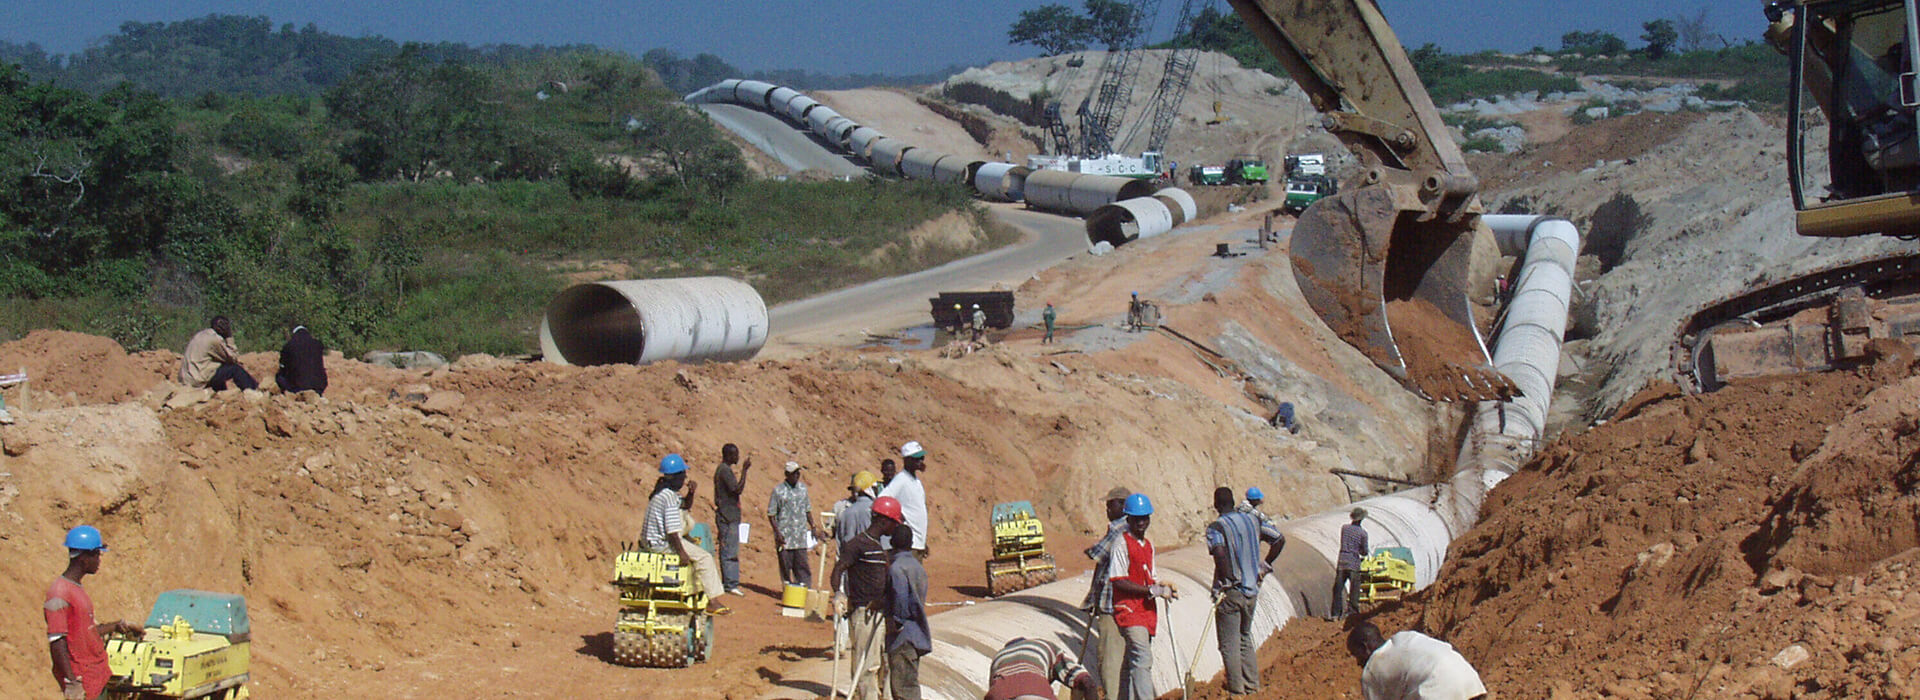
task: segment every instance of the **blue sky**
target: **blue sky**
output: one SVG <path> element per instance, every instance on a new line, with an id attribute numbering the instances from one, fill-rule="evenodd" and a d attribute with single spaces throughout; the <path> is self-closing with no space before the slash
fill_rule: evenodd
<path id="1" fill-rule="evenodd" d="M 587 43 L 636 53 L 661 46 L 685 55 L 707 51 L 745 69 L 797 68 L 828 73 L 915 73 L 952 65 L 1032 56 L 1036 51 L 1006 44 L 1006 29 L 1021 11 L 1047 3 L 1043 0 L 977 0 L 938 2 L 919 0 L 564 0 L 552 4 L 490 0 L 436 1 L 414 0 L 269 0 L 254 2 L 223 0 L 8 0 L 0 5 L 0 40 L 37 43 L 55 53 L 74 52 L 115 31 L 122 21 L 175 21 L 217 13 L 267 16 L 276 23 L 315 24 L 325 31 L 355 36 L 377 34 L 400 40 L 535 44 Z M 1488 49 L 1520 51 L 1536 45 L 1557 48 L 1560 35 L 1571 30 L 1610 30 L 1637 47 L 1642 21 L 1707 11 L 1711 28 L 1735 43 L 1758 37 L 1765 25 L 1756 0 L 1378 0 L 1400 37 L 1409 47 L 1431 42 L 1455 52 Z M 1175 15 L 1181 0 L 1162 0 L 1163 14 Z M 1171 18 L 1164 20 L 1155 38 L 1170 33 Z M 1078 7 L 1079 0 L 1054 0 Z"/>

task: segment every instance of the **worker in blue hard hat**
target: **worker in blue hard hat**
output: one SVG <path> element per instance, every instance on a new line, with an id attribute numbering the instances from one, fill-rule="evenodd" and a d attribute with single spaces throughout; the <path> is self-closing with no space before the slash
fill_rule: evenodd
<path id="1" fill-rule="evenodd" d="M 687 464 L 679 454 L 669 454 L 661 459 L 658 467 L 659 475 L 648 503 L 641 536 L 642 546 L 653 552 L 678 554 L 693 571 L 708 602 L 707 613 L 718 615 L 730 613 L 730 609 L 718 603 L 716 598 L 724 592 L 713 555 L 703 548 L 686 540 L 687 525 L 683 512 L 689 504 L 683 501 L 680 491 L 687 481 Z"/>
<path id="2" fill-rule="evenodd" d="M 95 623 L 93 603 L 81 584 L 83 577 L 98 572 L 105 547 L 100 531 L 92 526 L 80 524 L 67 532 L 64 543 L 68 553 L 68 564 L 62 575 L 54 580 L 47 592 L 43 609 L 46 621 L 53 674 L 67 700 L 87 700 L 102 696 L 111 673 L 103 637 L 112 634 L 138 636 L 143 634 L 142 627 L 123 621 Z"/>
<path id="3" fill-rule="evenodd" d="M 1245 498 L 1236 509 L 1238 512 L 1247 513 L 1254 516 L 1265 525 L 1277 526 L 1277 522 L 1263 512 L 1262 506 L 1264 499 L 1264 493 L 1257 487 L 1249 487 L 1245 493 Z"/>
<path id="4" fill-rule="evenodd" d="M 1118 700 L 1151 700 L 1155 697 L 1151 679 L 1151 640 L 1158 625 L 1159 599 L 1176 599 L 1179 593 L 1170 585 L 1158 582 L 1154 561 L 1154 545 L 1146 538 L 1154 506 L 1145 494 L 1135 493 L 1127 497 L 1123 510 L 1128 527 L 1119 546 L 1114 548 L 1107 573 L 1113 587 L 1114 617 L 1126 641 L 1126 652 L 1123 660 L 1119 692 L 1110 696 Z"/>

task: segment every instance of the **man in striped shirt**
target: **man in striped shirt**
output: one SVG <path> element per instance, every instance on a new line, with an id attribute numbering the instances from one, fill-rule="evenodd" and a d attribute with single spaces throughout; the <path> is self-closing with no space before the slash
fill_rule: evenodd
<path id="1" fill-rule="evenodd" d="M 1078 700 L 1097 700 L 1102 697 L 1099 688 L 1091 674 L 1072 656 L 1056 644 L 1040 639 L 1014 638 L 996 654 L 991 663 L 986 700 L 1058 700 L 1051 685 L 1056 682 L 1073 690 Z"/>
<path id="2" fill-rule="evenodd" d="M 1107 572 L 1112 550 L 1121 539 L 1126 529 L 1126 520 L 1122 511 L 1125 500 L 1132 494 L 1128 488 L 1116 486 L 1105 495 L 1106 515 L 1109 521 L 1106 535 L 1083 553 L 1094 562 L 1089 590 L 1081 608 L 1089 614 L 1089 635 L 1082 648 L 1084 654 L 1089 648 L 1094 649 L 1103 689 L 1117 692 L 1126 645 L 1121 631 L 1113 617 L 1112 590 Z"/>
<path id="3" fill-rule="evenodd" d="M 696 544 L 685 541 L 686 529 L 682 513 L 683 505 L 680 490 L 685 484 L 687 467 L 683 458 L 677 454 L 669 454 L 660 461 L 660 474 L 649 501 L 641 534 L 642 546 L 653 552 L 678 554 L 694 575 L 708 601 L 707 613 L 717 615 L 729 614 L 731 610 L 715 601 L 724 591 L 713 554 Z"/>
<path id="4" fill-rule="evenodd" d="M 1221 487 L 1214 492 L 1214 504 L 1219 517 L 1206 528 L 1205 539 L 1215 564 L 1212 587 L 1219 644 L 1225 672 L 1225 689 L 1232 695 L 1249 694 L 1259 690 L 1260 682 L 1252 626 L 1261 582 L 1285 544 L 1284 536 L 1274 527 L 1249 513 L 1236 511 L 1233 489 Z M 1264 560 L 1259 557 L 1260 542 L 1270 543 Z"/>

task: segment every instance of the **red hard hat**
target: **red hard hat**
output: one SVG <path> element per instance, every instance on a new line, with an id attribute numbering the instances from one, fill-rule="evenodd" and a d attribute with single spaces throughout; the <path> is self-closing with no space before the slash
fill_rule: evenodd
<path id="1" fill-rule="evenodd" d="M 883 496 L 873 502 L 871 509 L 874 514 L 886 517 L 896 522 L 903 522 L 904 519 L 900 502 L 893 497 Z"/>

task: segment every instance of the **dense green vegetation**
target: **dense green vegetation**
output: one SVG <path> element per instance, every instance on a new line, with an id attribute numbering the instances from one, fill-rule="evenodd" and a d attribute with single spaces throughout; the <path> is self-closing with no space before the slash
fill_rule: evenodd
<path id="1" fill-rule="evenodd" d="M 752 179 L 740 152 L 638 59 L 596 50 L 472 49 L 407 45 L 387 51 L 368 41 L 203 20 L 136 30 L 177 43 L 147 46 L 154 66 L 202 65 L 211 72 L 277 65 L 271 48 L 289 40 L 366 52 L 361 61 L 336 78 L 330 60 L 287 67 L 287 82 L 236 82 L 232 91 L 160 82 L 164 94 L 123 83 L 95 94 L 80 68 L 107 60 L 41 61 L 57 74 L 37 79 L 19 65 L 0 65 L 0 340 L 42 326 L 109 334 L 130 348 L 176 347 L 214 312 L 234 317 L 243 350 L 274 348 L 287 325 L 305 323 L 330 346 L 354 353 L 374 348 L 503 353 L 528 352 L 540 310 L 568 273 L 591 266 L 647 275 L 725 274 L 751 280 L 770 302 L 944 261 L 961 251 L 907 245 L 906 231 L 950 212 L 983 217 L 959 188 L 891 182 L 777 182 Z M 118 56 L 124 34 L 90 50 Z M 231 40 L 231 54 L 204 50 L 223 36 Z"/>

